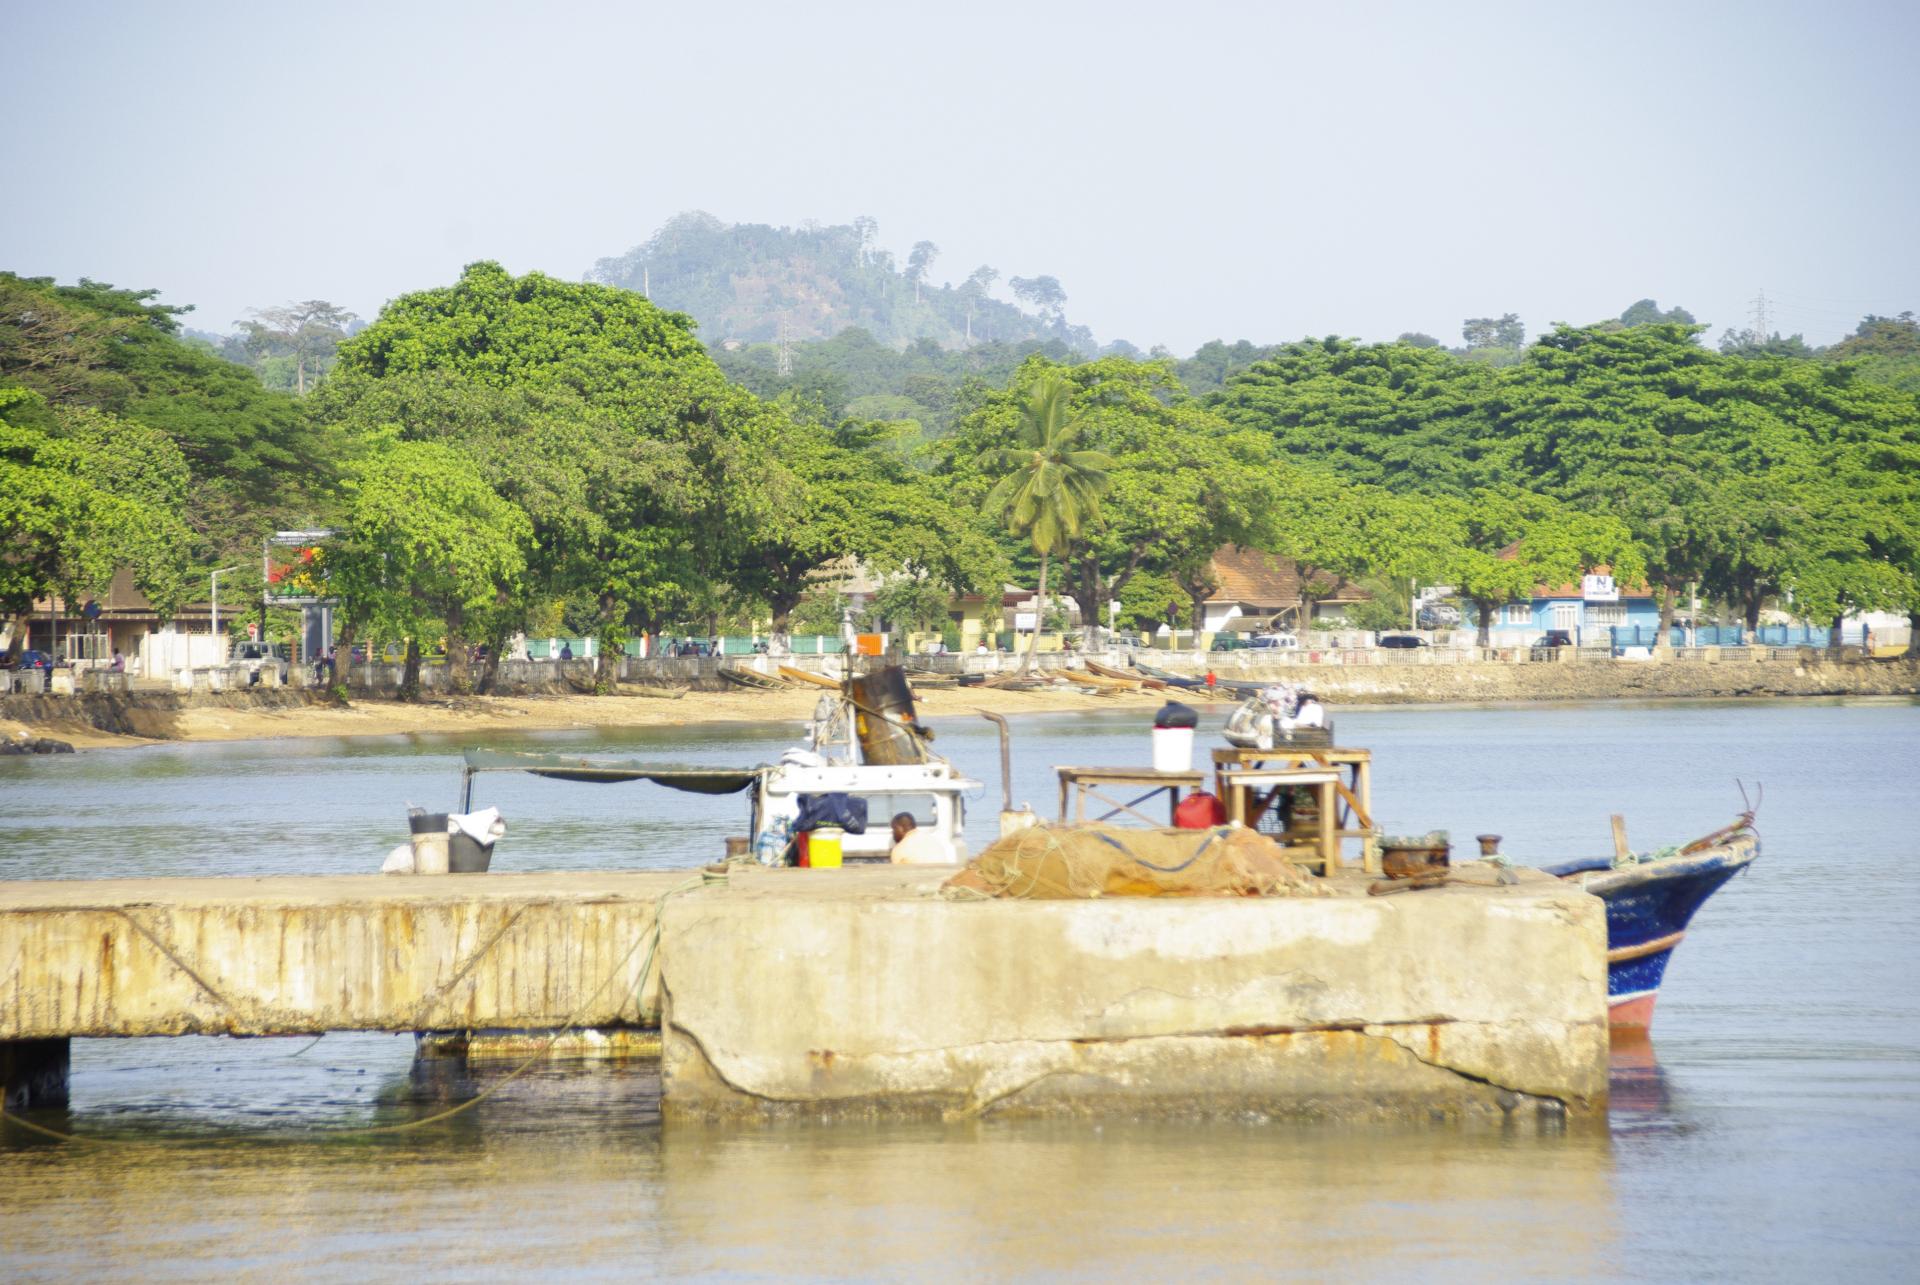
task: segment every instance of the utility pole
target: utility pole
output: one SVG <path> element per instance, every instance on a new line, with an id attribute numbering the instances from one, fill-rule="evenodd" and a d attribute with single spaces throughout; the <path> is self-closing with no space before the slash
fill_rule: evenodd
<path id="1" fill-rule="evenodd" d="M 218 654 L 219 624 L 218 601 L 218 580 L 221 575 L 237 570 L 236 566 L 216 570 L 210 573 L 211 593 L 210 632 Z M 214 663 L 218 663 L 224 658 L 216 654 Z M 189 650 L 189 668 L 191 665 L 191 655 Z"/>

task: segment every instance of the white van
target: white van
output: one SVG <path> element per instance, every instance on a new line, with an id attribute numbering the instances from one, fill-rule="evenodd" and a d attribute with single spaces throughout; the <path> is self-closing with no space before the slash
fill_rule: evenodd
<path id="1" fill-rule="evenodd" d="M 257 683 L 259 674 L 263 667 L 271 667 L 277 670 L 279 680 L 284 684 L 288 679 L 290 665 L 275 645 L 257 641 L 244 641 L 237 644 L 233 653 L 233 663 L 245 665 L 251 683 Z"/>
<path id="2" fill-rule="evenodd" d="M 1301 646 L 1296 636 L 1290 632 L 1281 631 L 1254 635 L 1250 640 L 1248 646 L 1250 650 L 1269 650 L 1273 649 L 1296 650 Z"/>

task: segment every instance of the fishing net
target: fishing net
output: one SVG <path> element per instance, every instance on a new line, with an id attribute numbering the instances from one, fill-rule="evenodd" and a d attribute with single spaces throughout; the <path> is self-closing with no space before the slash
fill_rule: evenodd
<path id="1" fill-rule="evenodd" d="M 1107 896 L 1148 897 L 1232 896 L 1314 896 L 1323 893 L 1314 880 L 1290 861 L 1282 848 L 1271 839 L 1248 828 L 1223 826 L 1203 831 L 1170 829 L 1146 830 L 1103 825 L 1065 826 L 1033 826 L 997 840 L 943 887 L 946 896 L 958 899 L 973 896 L 1013 899 L 1082 899 Z"/>

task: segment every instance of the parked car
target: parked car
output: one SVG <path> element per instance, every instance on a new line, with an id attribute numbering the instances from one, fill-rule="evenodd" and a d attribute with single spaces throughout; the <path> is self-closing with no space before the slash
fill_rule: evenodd
<path id="1" fill-rule="evenodd" d="M 1412 634 L 1382 634 L 1377 641 L 1377 646 L 1384 649 L 1410 649 L 1428 646 L 1427 640 Z"/>
<path id="2" fill-rule="evenodd" d="M 270 668 L 276 672 L 281 683 L 287 682 L 290 665 L 276 645 L 257 641 L 246 641 L 238 644 L 233 655 L 233 663 L 245 665 L 250 684 L 257 684 L 262 671 Z"/>
<path id="3" fill-rule="evenodd" d="M 1531 644 L 1534 649 L 1566 647 L 1574 645 L 1569 631 L 1561 630 L 1550 630 Z"/>
<path id="4" fill-rule="evenodd" d="M 24 649 L 20 654 L 18 662 L 10 667 L 19 670 L 51 670 L 54 666 L 53 658 L 46 652 L 36 649 Z M 0 666 L 5 664 L 4 654 L 0 654 Z"/>
<path id="5" fill-rule="evenodd" d="M 1293 633 L 1284 631 L 1255 635 L 1248 643 L 1249 648 L 1255 650 L 1297 650 L 1300 646 L 1299 640 Z"/>

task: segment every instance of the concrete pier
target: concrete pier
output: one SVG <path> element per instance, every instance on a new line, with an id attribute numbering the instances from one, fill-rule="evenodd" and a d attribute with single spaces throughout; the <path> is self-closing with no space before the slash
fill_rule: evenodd
<path id="1" fill-rule="evenodd" d="M 690 872 L 666 872 L 119 880 L 0 883 L 0 1041 L 95 1036 L 207 1034 L 271 1035 L 334 1031 L 556 1026 L 572 1018 L 585 1026 L 651 1025 L 658 1019 L 658 978 L 640 976 L 657 903 L 670 889 L 687 884 Z"/>
<path id="2" fill-rule="evenodd" d="M 1600 901 L 1556 882 L 1367 898 L 1357 886 L 1326 898 L 954 902 L 939 897 L 945 870 L 877 867 L 827 871 L 737 871 L 725 885 L 689 886 L 691 871 L 0 883 L 0 1069 L 10 1105 L 53 1104 L 64 1089 L 66 1040 L 75 1036 L 314 1033 L 337 1030 L 662 1028 L 664 1108 L 673 1115 L 1257 1112 L 1315 1118 L 1567 1119 L 1601 1111 L 1606 1087 L 1605 928 Z M 658 910 L 658 956 L 646 967 Z"/>
<path id="3" fill-rule="evenodd" d="M 1597 898 L 1553 882 L 1368 897 L 1359 879 L 1327 898 L 952 902 L 936 895 L 942 872 L 878 871 L 868 880 L 835 884 L 803 871 L 738 881 L 727 896 L 680 900 L 664 909 L 662 950 L 667 962 L 663 1055 L 664 1109 L 672 1116 L 871 1114 L 1244 1113 L 1330 1119 L 1567 1119 L 1604 1111 L 1608 1056 L 1604 910 Z"/>

